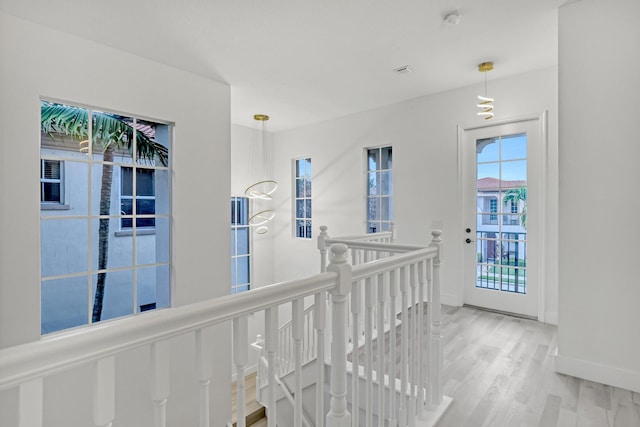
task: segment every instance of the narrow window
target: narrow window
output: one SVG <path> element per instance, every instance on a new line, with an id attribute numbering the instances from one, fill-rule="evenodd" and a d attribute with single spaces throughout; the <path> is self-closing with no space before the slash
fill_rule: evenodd
<path id="1" fill-rule="evenodd" d="M 41 203 L 47 204 L 52 203 L 60 204 L 64 203 L 63 199 L 62 176 L 63 162 L 58 160 L 41 159 L 41 167 L 40 176 L 41 186 L 40 193 Z"/>
<path id="2" fill-rule="evenodd" d="M 295 213 L 294 211 L 295 237 L 310 239 L 312 238 L 312 210 L 311 187 L 311 159 L 309 158 L 295 160 L 295 181 L 294 186 L 295 190 L 294 205 Z"/>
<path id="3" fill-rule="evenodd" d="M 366 177 L 367 197 L 367 233 L 373 233 L 390 230 L 393 217 L 393 212 L 392 195 L 393 191 L 392 168 L 392 146 L 387 147 L 373 148 L 367 150 L 367 173 Z"/>
<path id="4" fill-rule="evenodd" d="M 498 208 L 498 202 L 496 198 L 491 198 L 490 201 L 490 224 L 497 224 L 497 213 L 498 211 L 497 206 Z"/>
<path id="5" fill-rule="evenodd" d="M 249 205 L 248 198 L 244 197 L 231 197 L 231 293 L 234 294 L 245 291 L 250 290 L 250 232 L 248 222 L 248 216 Z"/>
<path id="6" fill-rule="evenodd" d="M 41 187 L 40 191 L 41 275 L 41 333 L 45 334 L 170 306 L 170 165 L 171 125 L 113 113 L 46 101 L 41 101 L 40 133 Z"/>

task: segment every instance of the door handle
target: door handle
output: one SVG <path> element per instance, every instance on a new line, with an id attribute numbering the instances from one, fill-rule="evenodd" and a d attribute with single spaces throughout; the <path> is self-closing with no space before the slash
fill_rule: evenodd
<path id="1" fill-rule="evenodd" d="M 469 244 L 473 242 L 474 242 L 476 241 L 469 238 L 468 238 L 464 241 L 468 244 Z"/>

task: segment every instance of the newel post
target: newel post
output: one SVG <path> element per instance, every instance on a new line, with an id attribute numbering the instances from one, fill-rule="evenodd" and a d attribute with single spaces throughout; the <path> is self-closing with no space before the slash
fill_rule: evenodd
<path id="1" fill-rule="evenodd" d="M 432 230 L 432 240 L 429 246 L 437 248 L 438 252 L 433 262 L 432 293 L 432 299 L 429 309 L 431 323 L 432 345 L 430 350 L 429 369 L 430 376 L 431 406 L 437 406 L 442 402 L 443 396 L 442 384 L 443 368 L 442 326 L 441 325 L 441 300 L 440 277 L 440 267 L 442 259 L 442 242 L 440 230 Z"/>
<path id="2" fill-rule="evenodd" d="M 326 421 L 326 427 L 347 427 L 351 425 L 351 415 L 347 409 L 347 374 L 346 370 L 347 356 L 346 352 L 347 332 L 347 309 L 346 301 L 351 290 L 352 280 L 352 272 L 351 267 L 347 262 L 347 246 L 343 244 L 334 244 L 331 248 L 332 258 L 327 270 L 338 274 L 336 287 L 330 291 L 332 303 L 332 330 L 331 353 L 330 408 Z"/>
<path id="3" fill-rule="evenodd" d="M 320 273 L 327 271 L 327 252 L 326 239 L 330 237 L 327 232 L 328 228 L 327 226 L 320 226 L 320 233 L 317 239 L 317 244 L 320 252 L 321 262 Z"/>

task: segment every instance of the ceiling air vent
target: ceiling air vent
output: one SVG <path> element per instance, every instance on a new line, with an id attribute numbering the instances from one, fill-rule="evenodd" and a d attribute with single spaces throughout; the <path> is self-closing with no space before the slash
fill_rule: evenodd
<path id="1" fill-rule="evenodd" d="M 397 68 L 393 70 L 396 74 L 407 74 L 412 72 L 408 65 L 406 65 Z"/>

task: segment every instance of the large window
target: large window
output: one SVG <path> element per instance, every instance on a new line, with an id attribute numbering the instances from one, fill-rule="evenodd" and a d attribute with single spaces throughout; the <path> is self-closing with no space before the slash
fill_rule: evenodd
<path id="1" fill-rule="evenodd" d="M 248 198 L 244 197 L 231 197 L 231 293 L 233 294 L 249 290 L 250 286 L 250 231 L 248 223 L 248 213 L 249 207 Z"/>
<path id="2" fill-rule="evenodd" d="M 43 101 L 41 105 L 41 280 L 41 329 L 44 334 L 164 307 L 170 305 L 170 169 L 171 128 L 169 124 L 85 108 Z M 64 209 L 45 207 L 62 203 Z"/>
<path id="3" fill-rule="evenodd" d="M 367 172 L 366 176 L 367 196 L 367 233 L 373 233 L 390 230 L 393 217 L 393 212 L 392 195 L 393 191 L 392 170 L 392 146 L 373 148 L 367 150 Z"/>
<path id="4" fill-rule="evenodd" d="M 295 192 L 294 202 L 295 210 L 295 237 L 302 238 L 312 239 L 312 210 L 311 187 L 311 159 L 309 158 L 295 160 L 295 184 L 294 182 Z"/>

